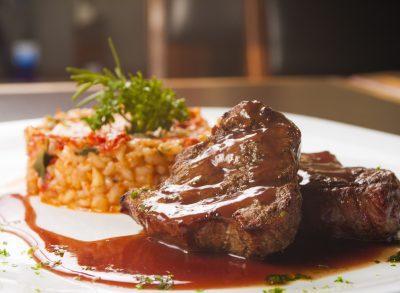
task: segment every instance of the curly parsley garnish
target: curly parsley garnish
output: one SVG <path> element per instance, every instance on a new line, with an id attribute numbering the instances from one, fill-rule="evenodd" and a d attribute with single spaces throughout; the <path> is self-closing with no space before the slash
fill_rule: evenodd
<path id="1" fill-rule="evenodd" d="M 83 69 L 75 68 L 66 68 L 71 75 L 71 79 L 77 82 L 79 87 L 77 91 L 72 98 L 74 100 L 78 99 L 84 93 L 94 86 L 101 86 L 101 90 L 87 96 L 78 103 L 78 106 L 82 106 L 92 102 L 96 102 L 94 115 L 84 118 L 93 131 L 99 129 L 104 125 L 114 122 L 116 113 L 126 120 L 129 125 L 127 130 L 131 133 L 145 133 L 150 131 L 154 131 L 160 128 L 169 130 L 175 121 L 183 121 L 187 120 L 189 116 L 187 107 L 183 99 L 176 99 L 176 93 L 170 89 L 164 89 L 160 80 L 154 79 L 144 79 L 140 71 L 135 75 L 129 74 L 126 76 L 123 72 L 120 61 L 113 43 L 109 38 L 109 44 L 114 60 L 116 66 L 114 72 L 104 67 L 102 74 Z"/>

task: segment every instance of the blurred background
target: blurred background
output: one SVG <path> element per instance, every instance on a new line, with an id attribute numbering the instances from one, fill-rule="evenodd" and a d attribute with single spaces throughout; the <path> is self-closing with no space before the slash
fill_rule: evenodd
<path id="1" fill-rule="evenodd" d="M 72 86 L 61 83 L 47 83 L 68 81 L 67 66 L 82 67 L 97 71 L 114 65 L 106 42 L 109 35 L 114 40 L 125 70 L 129 72 L 142 71 L 146 77 L 154 76 L 165 79 L 167 84 L 186 97 L 190 104 L 228 106 L 243 98 L 259 98 L 281 110 L 327 118 L 400 134 L 400 65 L 400 1 L 378 0 L 329 1 L 311 0 L 296 1 L 282 0 L 26 0 L 0 0 L 0 83 L 4 83 L 0 90 L 0 120 L 5 120 L 32 117 L 50 109 L 55 98 L 60 108 L 71 107 L 68 97 L 73 90 Z M 42 107 L 15 111 L 23 101 L 17 99 L 29 94 L 42 96 Z M 26 82 L 47 82 L 43 87 L 26 87 Z M 52 101 L 48 95 L 56 96 Z"/>
<path id="2" fill-rule="evenodd" d="M 400 69 L 400 22 L 398 1 L 343 0 L 331 1 L 306 0 L 302 1 L 275 0 L 115 0 L 111 2 L 106 0 L 0 0 L 0 76 L 2 81 L 35 80 L 66 80 L 65 66 L 78 66 L 98 70 L 105 66 L 113 66 L 106 40 L 110 35 L 116 44 L 126 70 L 133 72 L 140 70 L 146 75 L 155 75 L 162 77 L 246 76 L 255 77 L 266 75 L 302 75 L 333 74 L 346 75 L 354 73 Z"/>

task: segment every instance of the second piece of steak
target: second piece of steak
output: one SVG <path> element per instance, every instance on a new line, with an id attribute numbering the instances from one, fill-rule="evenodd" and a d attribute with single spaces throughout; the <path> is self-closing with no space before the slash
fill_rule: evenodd
<path id="1" fill-rule="evenodd" d="M 320 233 L 338 238 L 346 238 L 364 240 L 385 240 L 395 235 L 400 229 L 400 183 L 393 172 L 386 170 L 356 167 L 348 168 L 342 166 L 333 154 L 327 152 L 302 154 L 299 173 L 302 178 L 300 185 L 303 201 L 303 221 L 302 226 L 305 230 Z"/>
<path id="2" fill-rule="evenodd" d="M 298 187 L 297 177 L 300 140 L 300 130 L 282 114 L 256 101 L 241 103 L 223 115 L 218 125 L 212 129 L 212 135 L 205 141 L 187 149 L 177 157 L 176 162 L 172 168 L 170 177 L 156 191 L 134 190 L 124 195 L 121 200 L 122 204 L 135 221 L 142 225 L 149 235 L 188 250 L 202 250 L 224 252 L 247 257 L 262 257 L 274 252 L 281 251 L 294 240 L 301 218 L 301 197 Z"/>

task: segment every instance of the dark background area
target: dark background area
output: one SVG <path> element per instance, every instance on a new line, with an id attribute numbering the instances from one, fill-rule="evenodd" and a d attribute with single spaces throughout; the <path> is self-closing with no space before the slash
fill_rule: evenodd
<path id="1" fill-rule="evenodd" d="M 270 0 L 266 11 L 270 36 L 271 56 L 271 71 L 275 74 L 349 74 L 361 72 L 389 70 L 395 70 L 400 68 L 400 32 L 399 1 L 375 1 L 371 0 L 361 1 L 357 0 L 349 1 L 340 0 L 330 1 L 305 0 L 301 1 L 278 0 Z"/>
<path id="2" fill-rule="evenodd" d="M 69 78 L 65 71 L 65 66 L 76 66 L 99 70 L 104 66 L 113 66 L 106 39 L 111 35 L 116 45 L 126 70 L 133 72 L 140 70 L 147 76 L 176 77 L 252 76 L 252 68 L 257 68 L 261 75 L 309 75 L 332 74 L 347 75 L 355 73 L 400 69 L 400 32 L 399 1 L 378 0 L 329 1 L 309 0 L 299 1 L 277 0 L 58 0 L 0 0 L 0 81 L 24 81 L 65 80 Z M 254 54 L 260 54 L 260 58 L 253 59 Z"/>

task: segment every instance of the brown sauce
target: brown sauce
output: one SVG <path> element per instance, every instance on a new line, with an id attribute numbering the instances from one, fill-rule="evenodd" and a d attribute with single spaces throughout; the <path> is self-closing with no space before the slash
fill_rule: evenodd
<path id="1" fill-rule="evenodd" d="M 220 255 L 193 253 L 186 253 L 180 250 L 158 243 L 142 234 L 130 236 L 118 237 L 90 242 L 80 241 L 42 229 L 36 225 L 36 214 L 29 202 L 29 198 L 17 195 L 0 197 L 0 224 L 9 223 L 3 226 L 6 231 L 13 233 L 25 240 L 30 245 L 38 248 L 34 253 L 35 259 L 43 264 L 45 268 L 62 275 L 81 278 L 124 287 L 135 287 L 138 282 L 136 276 L 173 275 L 174 289 L 194 289 L 221 288 L 245 286 L 265 285 L 265 277 L 270 274 L 279 274 L 300 273 L 309 275 L 315 278 L 373 264 L 374 260 L 385 258 L 393 252 L 393 246 L 381 243 L 366 243 L 353 241 L 317 239 L 299 236 L 296 240 L 285 252 L 276 254 L 263 261 L 248 260 L 227 255 Z M 57 247 L 64 251 L 63 257 Z M 145 288 L 152 288 L 146 284 Z"/>

